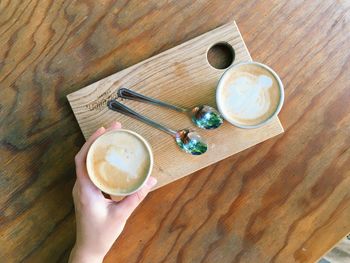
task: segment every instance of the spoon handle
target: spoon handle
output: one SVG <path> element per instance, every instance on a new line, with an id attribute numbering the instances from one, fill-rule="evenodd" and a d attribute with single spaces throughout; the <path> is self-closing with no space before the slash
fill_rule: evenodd
<path id="1" fill-rule="evenodd" d="M 179 112 L 188 112 L 188 109 L 177 106 L 161 101 L 160 100 L 145 96 L 129 89 L 125 88 L 120 88 L 118 91 L 118 97 L 126 99 L 134 100 L 147 103 L 158 105 L 164 107 L 175 110 Z"/>
<path id="2" fill-rule="evenodd" d="M 158 123 L 134 111 L 128 107 L 117 101 L 113 99 L 113 100 L 108 101 L 107 105 L 109 109 L 113 110 L 133 118 L 152 126 L 167 133 L 172 136 L 176 136 L 177 132 Z"/>

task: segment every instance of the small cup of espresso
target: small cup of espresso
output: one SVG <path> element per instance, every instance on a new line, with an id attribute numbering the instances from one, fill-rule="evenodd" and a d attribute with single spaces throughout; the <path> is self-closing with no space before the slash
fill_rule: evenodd
<path id="1" fill-rule="evenodd" d="M 277 74 L 269 67 L 263 64 L 256 62 L 245 62 L 236 64 L 227 69 L 219 80 L 216 93 L 216 99 L 218 108 L 223 117 L 229 122 L 235 126 L 241 128 L 257 128 L 263 126 L 277 116 L 281 109 L 284 101 L 284 90 L 282 82 Z"/>
<path id="2" fill-rule="evenodd" d="M 151 148 L 148 142 L 140 135 L 132 131 L 123 129 L 120 129 L 107 132 L 95 140 L 88 152 L 86 163 L 89 176 L 93 183 L 102 191 L 110 195 L 115 200 L 122 199 L 123 196 L 129 195 L 139 190 L 147 180 L 151 173 L 153 165 L 153 156 Z"/>

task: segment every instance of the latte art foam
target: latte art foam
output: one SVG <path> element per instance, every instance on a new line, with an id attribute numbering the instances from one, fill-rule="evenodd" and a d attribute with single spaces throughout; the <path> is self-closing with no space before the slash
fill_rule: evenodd
<path id="1" fill-rule="evenodd" d="M 224 100 L 226 105 L 231 105 L 233 106 L 227 109 L 228 113 L 237 117 L 252 120 L 260 117 L 267 113 L 271 105 L 271 101 L 269 95 L 269 90 L 272 86 L 273 82 L 271 78 L 265 75 L 255 76 L 249 73 L 244 73 L 241 77 L 237 78 L 228 88 L 227 96 Z"/>
<path id="2" fill-rule="evenodd" d="M 100 174 L 107 174 L 109 167 L 111 168 L 120 170 L 120 172 L 125 173 L 126 177 L 126 181 L 129 181 L 137 177 L 138 173 L 138 169 L 140 164 L 136 165 L 134 164 L 134 160 L 141 160 L 144 154 L 141 149 L 135 149 L 131 150 L 120 145 L 112 145 L 107 147 L 106 153 L 105 157 L 103 161 L 96 162 L 96 167 L 99 171 Z"/>
<path id="3" fill-rule="evenodd" d="M 100 189 L 109 192 L 128 193 L 139 187 L 145 179 L 150 169 L 150 155 L 144 142 L 134 135 L 125 131 L 116 131 L 107 133 L 97 139 L 90 149 L 88 158 L 89 176 Z"/>
<path id="4" fill-rule="evenodd" d="M 220 91 L 217 95 L 220 102 L 220 109 L 224 115 L 230 120 L 241 125 L 256 125 L 263 122 L 275 113 L 280 100 L 280 94 L 278 82 L 271 72 L 261 66 L 254 64 L 242 64 L 228 70 L 223 77 L 220 83 L 221 87 Z"/>

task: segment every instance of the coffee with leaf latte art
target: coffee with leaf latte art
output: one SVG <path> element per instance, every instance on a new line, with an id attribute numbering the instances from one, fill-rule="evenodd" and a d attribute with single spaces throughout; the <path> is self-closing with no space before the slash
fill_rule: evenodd
<path id="1" fill-rule="evenodd" d="M 243 126 L 259 125 L 271 117 L 276 111 L 280 103 L 281 97 L 280 84 L 273 74 L 267 69 L 257 64 L 244 64 L 228 69 L 220 81 L 220 91 L 217 95 L 217 100 L 220 101 L 220 109 L 222 113 L 228 120 Z"/>
<path id="2" fill-rule="evenodd" d="M 133 133 L 125 130 L 118 130 L 114 131 L 108 132 L 97 139 L 90 148 L 87 159 L 87 166 L 89 175 L 94 184 L 103 191 L 110 193 L 122 194 L 131 192 L 139 187 L 145 180 L 151 168 L 151 158 L 150 153 L 144 141 Z"/>

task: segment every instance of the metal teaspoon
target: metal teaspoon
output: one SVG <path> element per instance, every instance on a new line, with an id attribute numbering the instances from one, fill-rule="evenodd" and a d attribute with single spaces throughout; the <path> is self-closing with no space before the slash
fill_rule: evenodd
<path id="1" fill-rule="evenodd" d="M 182 150 L 193 155 L 200 155 L 206 152 L 208 148 L 207 143 L 203 140 L 199 134 L 188 129 L 184 129 L 177 131 L 173 130 L 162 125 L 134 111 L 128 107 L 114 99 L 109 101 L 107 104 L 109 109 L 113 110 L 143 122 L 171 135 L 173 137 L 174 137 L 177 144 Z"/>
<path id="2" fill-rule="evenodd" d="M 201 128 L 206 129 L 214 129 L 219 127 L 223 122 L 223 118 L 217 110 L 212 107 L 207 105 L 203 105 L 197 106 L 192 109 L 185 108 L 173 105 L 138 93 L 129 89 L 125 88 L 120 88 L 118 91 L 118 97 L 126 99 L 134 100 L 142 102 L 149 103 L 161 106 L 178 111 L 184 113 L 188 114 L 195 125 Z"/>

